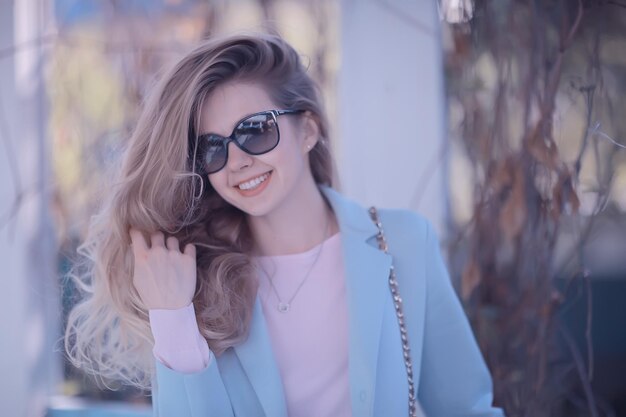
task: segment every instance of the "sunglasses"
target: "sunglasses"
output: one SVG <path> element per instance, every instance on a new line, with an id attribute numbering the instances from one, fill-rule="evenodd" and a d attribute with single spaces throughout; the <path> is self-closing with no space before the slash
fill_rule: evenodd
<path id="1" fill-rule="evenodd" d="M 233 142 L 238 148 L 251 155 L 261 155 L 271 151 L 279 144 L 280 134 L 277 120 L 277 116 L 303 113 L 305 110 L 269 110 L 252 114 L 237 122 L 230 136 L 226 137 L 211 133 L 200 135 L 197 139 L 197 160 L 205 174 L 212 174 L 218 172 L 226 165 L 228 157 L 228 143 Z"/>

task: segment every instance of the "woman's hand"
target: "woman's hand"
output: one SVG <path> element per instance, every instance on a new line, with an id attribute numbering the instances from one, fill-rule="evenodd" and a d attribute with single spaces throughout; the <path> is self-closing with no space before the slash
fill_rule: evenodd
<path id="1" fill-rule="evenodd" d="M 150 235 L 150 242 L 146 242 L 143 235 L 139 230 L 131 228 L 129 232 L 132 243 L 134 259 L 133 284 L 147 309 L 179 309 L 190 304 L 194 296 L 196 285 L 196 247 L 192 244 L 187 244 L 181 253 L 178 239 L 172 236 L 165 243 L 163 233 L 159 232 Z"/>

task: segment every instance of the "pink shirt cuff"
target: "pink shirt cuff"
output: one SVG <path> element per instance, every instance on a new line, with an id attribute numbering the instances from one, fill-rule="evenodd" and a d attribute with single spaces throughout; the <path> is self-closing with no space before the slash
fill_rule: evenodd
<path id="1" fill-rule="evenodd" d="M 182 373 L 194 373 L 206 369 L 213 360 L 207 342 L 200 333 L 195 314 L 193 302 L 187 306 L 176 310 L 154 309 L 149 309 L 149 317 L 151 329 L 155 342 L 153 349 L 153 353 L 156 359 L 169 368 Z"/>

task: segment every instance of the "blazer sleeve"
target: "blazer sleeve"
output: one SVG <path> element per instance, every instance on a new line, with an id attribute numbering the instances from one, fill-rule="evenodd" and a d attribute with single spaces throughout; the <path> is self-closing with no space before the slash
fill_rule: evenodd
<path id="1" fill-rule="evenodd" d="M 439 247 L 439 242 L 431 224 L 427 222 L 427 232 L 425 253 L 426 267 L 426 304 L 422 358 L 418 397 L 426 415 L 430 417 L 504 417 L 502 410 L 492 406 L 493 397 L 492 380 L 461 304 L 454 290 Z"/>
<path id="2" fill-rule="evenodd" d="M 228 394 L 220 375 L 215 358 L 206 369 L 195 373 L 183 373 L 173 370 L 156 360 L 156 372 L 153 378 L 152 397 L 153 417 L 233 417 L 234 415 Z"/>

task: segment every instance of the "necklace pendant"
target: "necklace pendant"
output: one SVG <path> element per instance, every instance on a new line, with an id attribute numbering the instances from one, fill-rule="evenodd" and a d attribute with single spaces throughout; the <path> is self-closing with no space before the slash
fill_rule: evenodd
<path id="1" fill-rule="evenodd" d="M 290 307 L 291 306 L 287 303 L 281 302 L 278 305 L 278 310 L 283 313 L 285 313 L 289 311 Z"/>

